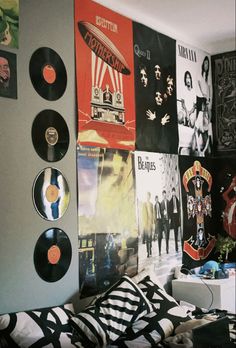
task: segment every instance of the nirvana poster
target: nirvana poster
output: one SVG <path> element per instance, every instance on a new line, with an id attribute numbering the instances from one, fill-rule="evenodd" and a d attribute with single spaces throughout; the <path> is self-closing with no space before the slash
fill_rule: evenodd
<path id="1" fill-rule="evenodd" d="M 141 24 L 133 22 L 134 44 L 135 85 L 136 115 L 136 149 L 144 151 L 160 152 L 165 153 L 177 153 L 178 141 L 176 104 L 176 59 L 175 40 L 157 32 Z"/>
<path id="2" fill-rule="evenodd" d="M 184 241 L 183 248 L 183 263 L 185 267 L 190 269 L 199 266 L 204 263 L 210 258 L 215 258 L 214 253 L 214 249 L 216 241 L 216 236 L 217 230 L 215 222 L 215 214 L 213 205 L 214 199 L 213 184 L 214 186 L 213 175 L 213 169 L 216 164 L 214 160 L 189 157 L 185 156 L 180 156 L 179 161 L 180 170 L 182 185 L 182 196 L 183 218 L 183 237 Z"/>
<path id="3" fill-rule="evenodd" d="M 139 270 L 147 264 L 150 258 L 154 264 L 155 258 L 159 264 L 164 260 L 166 262 L 173 262 L 169 257 L 177 257 L 179 252 L 180 260 L 182 256 L 182 234 L 180 226 L 181 224 L 181 214 L 178 169 L 178 156 L 169 154 L 156 153 L 136 151 L 135 156 L 136 196 L 136 201 L 139 238 Z"/>
<path id="4" fill-rule="evenodd" d="M 131 276 L 137 272 L 137 249 L 138 247 L 135 208 L 134 172 L 133 155 L 131 151 L 84 146 L 79 146 L 77 152 L 78 176 L 78 188 L 79 244 L 79 258 L 80 288 L 82 297 L 92 295 L 104 290 L 117 280 L 125 273 Z"/>
<path id="5" fill-rule="evenodd" d="M 236 51 L 234 51 L 212 56 L 213 82 L 214 101 L 215 129 L 214 127 L 216 150 L 218 154 L 226 155 L 226 153 L 230 154 L 234 154 L 236 149 L 236 75 Z"/>
<path id="6" fill-rule="evenodd" d="M 133 48 L 132 21 L 90 0 L 75 0 L 75 37 L 76 59 L 77 94 L 78 106 L 78 143 L 85 145 L 91 145 L 112 148 L 116 148 L 132 150 L 135 145 L 135 123 L 134 100 L 133 59 Z"/>
<path id="7" fill-rule="evenodd" d="M 179 155 L 190 155 L 202 157 L 211 155 L 212 151 L 213 136 L 212 133 L 212 76 L 210 55 L 203 51 L 187 45 L 181 42 L 176 42 L 177 80 L 177 103 L 178 119 L 179 141 Z"/>

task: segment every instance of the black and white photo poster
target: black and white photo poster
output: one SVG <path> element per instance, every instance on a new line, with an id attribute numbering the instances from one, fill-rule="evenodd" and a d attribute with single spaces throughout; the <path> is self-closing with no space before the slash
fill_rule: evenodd
<path id="1" fill-rule="evenodd" d="M 181 220 L 181 209 L 179 185 L 178 155 L 168 154 L 147 152 L 135 151 L 135 158 L 136 195 L 136 203 L 138 227 L 139 247 L 139 269 L 148 264 L 150 260 L 159 267 L 165 262 L 173 262 L 182 257 L 182 241 Z"/>
<path id="2" fill-rule="evenodd" d="M 179 137 L 179 155 L 190 155 L 202 157 L 211 155 L 212 151 L 213 136 L 212 133 L 212 84 L 211 63 L 209 54 L 203 51 L 185 44 L 181 42 L 177 42 L 176 44 L 177 98 L 178 125 Z"/>
<path id="3" fill-rule="evenodd" d="M 146 151 L 168 153 L 177 153 L 178 147 L 178 134 L 177 123 L 176 100 L 176 63 L 175 40 L 153 30 L 141 24 L 134 22 L 133 26 L 135 84 L 136 123 L 136 150 Z"/>

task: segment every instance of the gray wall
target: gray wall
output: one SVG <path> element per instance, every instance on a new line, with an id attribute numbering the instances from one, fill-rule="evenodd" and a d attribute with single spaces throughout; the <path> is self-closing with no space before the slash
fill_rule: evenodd
<path id="1" fill-rule="evenodd" d="M 72 0 L 20 0 L 20 30 L 19 49 L 0 48 L 16 53 L 17 57 L 18 100 L 0 97 L 0 191 L 1 195 L 0 220 L 0 313 L 16 311 L 61 304 L 69 300 L 78 290 L 77 214 L 76 161 L 76 127 L 75 94 L 74 34 L 74 26 L 73 22 L 74 10 Z M 50 283 L 41 279 L 35 270 L 33 259 L 34 247 L 40 235 L 47 229 L 52 227 L 58 227 L 65 231 L 69 237 L 72 245 L 72 260 L 69 269 L 63 278 L 56 282 Z M 71 196 L 69 207 L 62 218 L 53 222 L 42 219 L 35 210 L 32 199 L 32 187 L 35 177 L 40 171 L 48 166 L 57 167 L 65 176 L 69 184 Z M 34 149 L 31 138 L 31 129 L 34 118 L 42 109 L 53 109 L 60 113 L 66 121 L 70 132 L 70 144 L 67 153 L 62 160 L 54 163 L 49 163 L 41 159 Z M 50 47 L 58 53 L 64 62 L 68 78 L 66 91 L 58 101 L 47 101 L 37 94 L 32 85 L 29 74 L 29 63 L 32 53 L 40 47 Z"/>

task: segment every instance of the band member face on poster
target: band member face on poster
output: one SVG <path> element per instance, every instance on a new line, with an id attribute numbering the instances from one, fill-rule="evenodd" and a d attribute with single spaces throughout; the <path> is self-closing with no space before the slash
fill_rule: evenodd
<path id="1" fill-rule="evenodd" d="M 209 70 L 209 59 L 206 55 L 205 57 L 202 64 L 202 77 L 205 72 L 205 79 L 207 82 Z"/>
<path id="2" fill-rule="evenodd" d="M 140 77 L 141 85 L 142 83 L 143 87 L 147 87 L 148 83 L 148 81 L 147 68 L 144 66 L 140 66 Z"/>
<path id="3" fill-rule="evenodd" d="M 160 91 L 156 91 L 155 100 L 157 105 L 160 106 L 162 105 L 163 101 L 163 97 L 161 92 Z"/>
<path id="4" fill-rule="evenodd" d="M 186 71 L 184 77 L 184 83 L 188 90 L 189 90 L 193 88 L 192 83 L 192 77 L 189 71 Z"/>
<path id="5" fill-rule="evenodd" d="M 167 84 L 166 93 L 168 96 L 172 96 L 174 89 L 174 79 L 169 75 L 168 74 L 167 80 Z"/>
<path id="6" fill-rule="evenodd" d="M 199 247 L 204 246 L 205 242 L 204 239 L 204 231 L 202 227 L 200 227 L 197 232 L 197 239 L 196 243 L 198 246 Z"/>
<path id="7" fill-rule="evenodd" d="M 0 86 L 3 88 L 7 88 L 9 87 L 10 79 L 10 69 L 9 64 L 7 59 L 3 57 L 0 57 Z"/>
<path id="8" fill-rule="evenodd" d="M 161 69 L 159 65 L 155 65 L 154 70 L 156 80 L 160 80 L 161 78 Z"/>

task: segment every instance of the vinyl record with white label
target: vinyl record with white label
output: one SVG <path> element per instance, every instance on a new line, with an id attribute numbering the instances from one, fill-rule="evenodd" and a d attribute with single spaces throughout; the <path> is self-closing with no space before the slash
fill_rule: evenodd
<path id="1" fill-rule="evenodd" d="M 62 173 L 58 169 L 49 167 L 42 170 L 37 176 L 34 182 L 33 187 L 33 199 L 34 205 L 37 211 L 41 217 L 47 220 L 52 221 L 57 220 L 63 216 L 67 209 L 69 204 L 70 196 L 69 187 L 67 181 Z"/>

